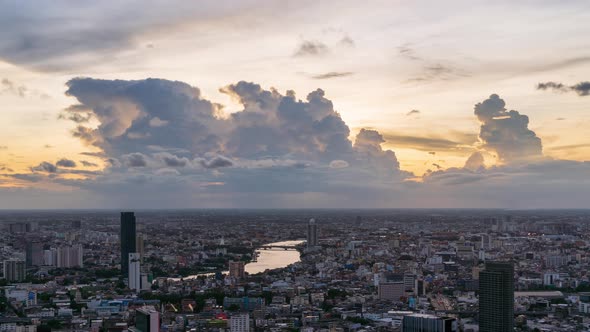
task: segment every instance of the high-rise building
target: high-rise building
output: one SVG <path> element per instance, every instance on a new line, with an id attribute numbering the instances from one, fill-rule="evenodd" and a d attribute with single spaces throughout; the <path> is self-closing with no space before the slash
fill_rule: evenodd
<path id="1" fill-rule="evenodd" d="M 15 281 L 19 282 L 24 280 L 26 276 L 25 271 L 25 262 L 21 260 L 5 260 L 3 264 L 3 275 L 6 280 L 11 281 Z"/>
<path id="2" fill-rule="evenodd" d="M 143 234 L 138 234 L 136 237 L 136 252 L 139 253 L 140 257 L 140 262 L 142 263 L 144 262 L 145 250 L 145 243 L 144 245 L 145 239 Z"/>
<path id="3" fill-rule="evenodd" d="M 230 332 L 249 332 L 250 330 L 250 319 L 249 314 L 245 313 L 242 314 L 232 315 L 230 319 Z"/>
<path id="4" fill-rule="evenodd" d="M 26 243 L 26 267 L 28 268 L 34 266 L 39 266 L 43 265 L 44 261 L 43 254 L 43 244 L 40 242 L 36 242 L 30 241 Z"/>
<path id="5" fill-rule="evenodd" d="M 160 332 L 160 316 L 158 311 L 153 308 L 149 307 L 142 308 L 136 309 L 135 328 L 132 330 L 142 332 Z"/>
<path id="6" fill-rule="evenodd" d="M 141 289 L 141 282 L 140 261 L 140 257 L 139 253 L 130 253 L 128 257 L 129 264 L 128 279 L 128 288 L 135 291 L 135 292 L 139 293 Z"/>
<path id="7" fill-rule="evenodd" d="M 307 247 L 309 248 L 316 247 L 318 244 L 318 232 L 316 223 L 315 219 L 310 219 L 307 230 Z"/>
<path id="8" fill-rule="evenodd" d="M 74 246 L 63 246 L 56 249 L 56 253 L 55 258 L 56 258 L 55 265 L 60 268 L 83 267 L 83 250 L 82 245 L 76 245 Z"/>
<path id="9" fill-rule="evenodd" d="M 422 314 L 412 314 L 403 317 L 402 326 L 402 332 L 454 332 L 458 331 L 457 323 L 455 318 L 447 317 L 440 317 L 432 315 Z"/>
<path id="10" fill-rule="evenodd" d="M 490 262 L 485 263 L 485 269 L 479 273 L 479 332 L 504 332 L 513 331 L 514 323 L 514 267 L 512 262 Z"/>
<path id="11" fill-rule="evenodd" d="M 243 261 L 230 261 L 229 264 L 229 276 L 238 279 L 244 278 L 245 274 L 245 265 Z"/>
<path id="12" fill-rule="evenodd" d="M 129 253 L 136 253 L 136 218 L 133 212 L 121 212 L 120 223 L 121 223 L 120 228 L 121 257 L 121 273 L 124 275 L 128 275 L 129 269 Z"/>

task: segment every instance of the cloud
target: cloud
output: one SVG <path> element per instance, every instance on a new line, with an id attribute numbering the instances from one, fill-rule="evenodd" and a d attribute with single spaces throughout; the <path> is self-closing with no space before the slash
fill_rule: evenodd
<path id="1" fill-rule="evenodd" d="M 16 83 L 15 82 L 5 78 L 0 81 L 0 94 L 6 93 L 18 96 L 22 98 L 31 97 L 29 96 L 36 97 L 43 99 L 51 98 L 46 94 L 37 90 L 27 88 L 25 85 Z"/>
<path id="2" fill-rule="evenodd" d="M 483 148 L 497 153 L 499 159 L 506 163 L 525 160 L 542 157 L 542 143 L 540 138 L 536 136 L 535 132 L 531 131 L 528 127 L 529 120 L 527 116 L 513 110 L 507 111 L 505 108 L 505 102 L 497 94 L 492 94 L 489 98 L 482 102 L 475 105 L 474 112 L 481 124 L 479 136 Z"/>
<path id="3" fill-rule="evenodd" d="M 187 158 L 180 158 L 176 156 L 166 152 L 162 152 L 164 153 L 159 153 L 154 155 L 161 160 L 167 167 L 184 167 L 191 163 L 190 162 Z"/>
<path id="4" fill-rule="evenodd" d="M 406 112 L 406 116 L 418 115 L 421 114 L 421 111 L 414 109 L 412 110 L 407 113 Z"/>
<path id="5" fill-rule="evenodd" d="M 465 163 L 464 168 L 466 169 L 474 172 L 486 168 L 483 155 L 479 152 L 474 152 L 474 153 L 470 155 L 470 156 Z"/>
<path id="6" fill-rule="evenodd" d="M 219 155 L 209 160 L 204 159 L 200 159 L 199 162 L 201 166 L 207 169 L 213 169 L 225 167 L 229 167 L 234 165 L 234 162 L 230 159 L 224 156 Z"/>
<path id="7" fill-rule="evenodd" d="M 349 167 L 349 163 L 343 160 L 334 160 L 330 162 L 329 167 L 335 169 L 337 169 Z"/>
<path id="8" fill-rule="evenodd" d="M 63 158 L 58 161 L 57 160 L 56 166 L 59 166 L 69 168 L 73 168 L 77 166 L 75 161 L 64 158 Z"/>
<path id="9" fill-rule="evenodd" d="M 8 148 L 8 147 L 4 145 L 0 145 L 0 150 L 7 150 Z"/>
<path id="10" fill-rule="evenodd" d="M 457 141 L 440 137 L 431 137 L 402 135 L 386 132 L 384 136 L 389 144 L 401 148 L 407 148 L 429 152 L 435 151 L 464 151 L 474 149 L 470 146 L 475 142 L 476 138 L 475 135 L 471 136 L 472 140 L 465 138 L 465 141 Z"/>
<path id="11" fill-rule="evenodd" d="M 551 90 L 561 92 L 574 92 L 581 96 L 586 96 L 590 95 L 590 82 L 586 81 L 580 82 L 574 85 L 568 86 L 562 83 L 554 82 L 550 82 L 538 83 L 536 88 L 539 90 Z"/>
<path id="12" fill-rule="evenodd" d="M 147 157 L 144 155 L 140 153 L 129 153 L 131 154 L 124 155 L 121 157 L 124 163 L 127 167 L 146 167 L 147 165 Z"/>
<path id="13" fill-rule="evenodd" d="M 81 160 L 80 163 L 85 167 L 98 167 L 98 164 L 83 160 Z"/>
<path id="14" fill-rule="evenodd" d="M 328 53 L 329 49 L 327 45 L 319 41 L 315 41 L 305 40 L 298 47 L 294 54 L 296 56 L 315 56 L 324 55 Z"/>
<path id="15" fill-rule="evenodd" d="M 349 36 L 344 36 L 339 42 L 339 44 L 349 47 L 355 47 L 355 41 Z"/>
<path id="16" fill-rule="evenodd" d="M 149 124 L 152 127 L 159 127 L 164 126 L 168 124 L 168 121 L 161 120 L 161 119 L 157 117 L 153 117 L 155 118 L 150 119 Z"/>
<path id="17" fill-rule="evenodd" d="M 38 166 L 32 167 L 31 166 L 31 171 L 35 172 L 35 171 L 51 173 L 55 173 L 57 172 L 57 168 L 54 164 L 47 162 L 41 162 Z"/>
<path id="18" fill-rule="evenodd" d="M 326 73 L 312 76 L 313 79 L 327 79 L 345 77 L 350 76 L 354 74 L 353 72 L 328 72 Z"/>

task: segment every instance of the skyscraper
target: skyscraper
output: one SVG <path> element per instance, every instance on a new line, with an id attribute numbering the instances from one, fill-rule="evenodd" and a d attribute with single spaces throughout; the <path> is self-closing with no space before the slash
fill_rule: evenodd
<path id="1" fill-rule="evenodd" d="M 504 332 L 513 331 L 514 323 L 514 267 L 512 262 L 486 262 L 485 269 L 479 273 L 479 332 Z"/>
<path id="2" fill-rule="evenodd" d="M 316 247 L 318 244 L 318 234 L 317 227 L 315 219 L 310 219 L 307 230 L 307 247 L 309 248 Z"/>
<path id="3" fill-rule="evenodd" d="M 3 274 L 5 279 L 9 281 L 22 281 L 26 278 L 25 269 L 25 262 L 21 260 L 5 260 L 3 266 Z"/>
<path id="4" fill-rule="evenodd" d="M 121 250 L 121 271 L 123 275 L 128 275 L 129 265 L 129 253 L 136 253 L 136 220 L 134 212 L 121 212 L 121 216 L 120 220 L 121 224 L 120 236 Z"/>
<path id="5" fill-rule="evenodd" d="M 33 242 L 31 241 L 26 243 L 26 267 L 28 268 L 34 266 L 39 266 L 43 265 L 44 261 L 43 254 L 43 244 L 40 242 Z"/>
<path id="6" fill-rule="evenodd" d="M 129 266 L 128 277 L 128 288 L 135 291 L 135 292 L 139 293 L 141 289 L 141 284 L 140 261 L 140 257 L 139 253 L 130 253 L 128 257 Z"/>
<path id="7" fill-rule="evenodd" d="M 160 316 L 158 312 L 152 307 L 144 307 L 136 310 L 135 327 L 129 330 L 144 332 L 156 332 L 160 331 Z"/>
<path id="8" fill-rule="evenodd" d="M 458 331 L 456 319 L 449 317 L 440 317 L 432 315 L 422 314 L 412 314 L 403 317 L 402 326 L 402 331 L 407 332 L 454 332 Z"/>
<path id="9" fill-rule="evenodd" d="M 136 252 L 139 253 L 140 257 L 140 262 L 143 263 L 144 261 L 145 252 L 145 248 L 144 239 L 145 239 L 143 234 L 138 234 L 136 237 Z"/>

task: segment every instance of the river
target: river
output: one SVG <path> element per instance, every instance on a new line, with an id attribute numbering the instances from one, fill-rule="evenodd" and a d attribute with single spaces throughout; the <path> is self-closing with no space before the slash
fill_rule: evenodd
<path id="1" fill-rule="evenodd" d="M 258 255 L 256 262 L 251 262 L 245 265 L 245 271 L 250 274 L 254 274 L 262 272 L 268 269 L 269 270 L 287 267 L 289 265 L 300 261 L 300 255 L 299 251 L 291 249 L 287 250 L 280 249 L 260 250 L 255 250 Z M 284 241 L 265 244 L 265 246 L 296 246 L 306 241 L 302 240 L 291 240 L 289 241 Z M 199 276 L 211 276 L 216 273 L 201 273 L 196 275 L 192 275 L 182 278 L 185 280 L 197 278 Z M 167 278 L 170 280 L 180 280 L 181 278 Z M 227 274 L 228 270 L 221 272 Z"/>

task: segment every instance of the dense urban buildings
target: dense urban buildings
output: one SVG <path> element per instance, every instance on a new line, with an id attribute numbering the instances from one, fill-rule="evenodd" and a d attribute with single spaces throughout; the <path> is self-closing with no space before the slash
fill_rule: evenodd
<path id="1" fill-rule="evenodd" d="M 128 275 L 129 259 L 129 254 L 136 252 L 136 220 L 134 212 L 121 212 L 120 223 L 120 232 L 121 262 L 121 271 L 124 275 Z"/>
<path id="2" fill-rule="evenodd" d="M 127 273 L 121 272 L 123 228 L 119 212 L 112 211 L 0 212 L 0 260 L 3 264 L 0 277 L 0 331 L 42 330 L 94 332 L 107 331 L 343 331 L 518 331 L 569 332 L 590 330 L 590 214 L 583 211 L 423 210 L 285 210 L 191 210 L 185 211 L 137 211 L 128 215 L 138 218 L 134 229 L 125 238 L 136 239 L 136 250 L 127 255 Z M 43 263 L 26 267 L 26 258 L 32 251 L 30 243 L 42 243 Z M 310 219 L 321 220 L 321 242 L 313 229 Z M 81 221 L 80 228 L 72 227 L 73 221 Z"/>

